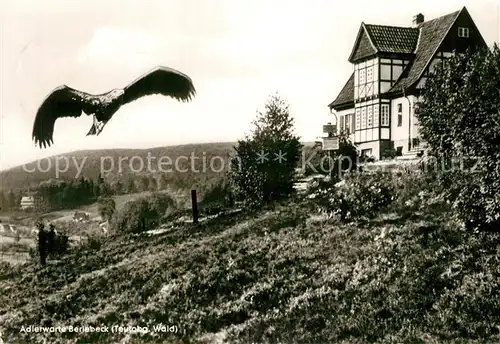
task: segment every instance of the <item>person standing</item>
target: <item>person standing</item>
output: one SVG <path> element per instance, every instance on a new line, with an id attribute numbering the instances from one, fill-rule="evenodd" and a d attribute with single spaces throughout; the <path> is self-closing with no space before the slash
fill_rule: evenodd
<path id="1" fill-rule="evenodd" d="M 55 245 L 55 227 L 53 223 L 50 223 L 49 226 L 49 231 L 47 234 L 47 252 L 50 254 L 54 254 L 56 250 Z"/>
<path id="2" fill-rule="evenodd" d="M 45 232 L 43 223 L 39 222 L 37 225 L 38 229 L 38 246 L 40 258 L 41 265 L 45 265 L 46 261 L 46 250 L 47 242 L 46 244 L 47 237 L 46 232 Z"/>

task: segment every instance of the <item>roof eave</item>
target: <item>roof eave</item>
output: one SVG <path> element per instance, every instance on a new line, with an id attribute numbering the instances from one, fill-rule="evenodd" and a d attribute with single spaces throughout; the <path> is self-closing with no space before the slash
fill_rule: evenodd
<path id="1" fill-rule="evenodd" d="M 330 108 L 328 109 L 333 109 L 337 111 L 353 108 L 354 108 L 354 101 L 348 101 L 350 102 L 345 102 L 337 104 L 335 104 L 331 103 L 328 107 Z"/>

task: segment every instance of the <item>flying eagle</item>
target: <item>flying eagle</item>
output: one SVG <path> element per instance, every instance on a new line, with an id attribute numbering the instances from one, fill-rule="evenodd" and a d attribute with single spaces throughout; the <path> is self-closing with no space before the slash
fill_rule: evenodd
<path id="1" fill-rule="evenodd" d="M 89 94 L 69 87 L 65 85 L 60 86 L 51 92 L 45 99 L 39 108 L 35 118 L 32 136 L 36 146 L 47 148 L 53 143 L 53 134 L 55 121 L 59 118 L 68 117 L 79 117 L 83 112 L 88 115 L 93 115 L 93 123 L 87 135 L 99 135 L 106 124 L 122 105 L 132 102 L 144 96 L 159 94 L 172 97 L 180 101 L 186 102 L 191 100 L 196 93 L 192 80 L 186 75 L 176 70 L 167 67 L 159 66 L 140 77 L 123 89 L 114 89 L 106 93 L 98 95 Z"/>

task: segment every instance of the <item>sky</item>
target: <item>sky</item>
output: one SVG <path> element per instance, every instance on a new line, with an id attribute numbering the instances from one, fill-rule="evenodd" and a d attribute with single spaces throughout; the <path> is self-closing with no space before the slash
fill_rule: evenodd
<path id="1" fill-rule="evenodd" d="M 144 148 L 191 143 L 235 141 L 250 131 L 258 110 L 262 111 L 269 96 L 277 92 L 290 106 L 290 113 L 294 117 L 296 132 L 304 141 L 312 141 L 321 136 L 322 125 L 333 120 L 327 105 L 335 98 L 352 72 L 352 65 L 347 61 L 361 23 L 410 26 L 414 14 L 423 13 L 426 21 L 457 10 L 466 6 L 487 43 L 500 42 L 499 2 L 491 0 L 420 0 L 359 0 L 341 1 L 319 0 L 296 1 L 274 0 L 98 0 L 76 1 L 0 0 L 0 145 L 0 170 L 46 157 L 76 150 L 114 148 Z M 158 64 L 174 68 L 190 76 L 198 93 L 191 103 L 180 103 L 168 97 L 152 96 L 142 98 L 121 108 L 98 136 L 85 136 L 93 122 L 90 116 L 59 119 L 55 124 L 54 145 L 46 149 L 35 147 L 31 135 L 36 111 L 46 96 L 56 87 L 63 84 L 87 92 L 97 94 L 123 87 Z"/>

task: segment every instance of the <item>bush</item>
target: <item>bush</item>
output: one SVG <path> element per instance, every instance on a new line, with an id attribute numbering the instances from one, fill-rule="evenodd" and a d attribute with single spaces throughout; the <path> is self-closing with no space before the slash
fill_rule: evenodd
<path id="1" fill-rule="evenodd" d="M 201 212 L 208 214 L 214 214 L 224 210 L 234 205 L 234 199 L 232 193 L 230 184 L 225 180 L 221 180 L 206 192 L 200 204 L 201 208 Z"/>
<path id="2" fill-rule="evenodd" d="M 55 236 L 54 241 L 54 246 L 50 253 L 54 255 L 62 255 L 66 253 L 68 251 L 69 247 L 69 237 L 65 235 L 60 233 Z"/>
<path id="3" fill-rule="evenodd" d="M 231 159 L 231 170 L 230 177 L 232 186 L 238 198 L 246 203 L 256 205 L 286 197 L 293 192 L 293 184 L 295 180 L 295 170 L 298 165 L 302 147 L 298 137 L 293 134 L 293 119 L 290 114 L 288 105 L 275 94 L 265 105 L 265 112 L 259 114 L 254 124 L 255 128 L 251 136 L 239 141 L 235 148 L 237 156 Z"/>
<path id="4" fill-rule="evenodd" d="M 398 155 L 396 150 L 392 147 L 388 149 L 387 149 L 382 152 L 382 159 L 393 159 Z"/>
<path id="5" fill-rule="evenodd" d="M 116 204 L 113 198 L 111 197 L 99 197 L 98 200 L 98 212 L 101 217 L 102 217 L 103 221 L 110 221 L 116 209 Z"/>
<path id="6" fill-rule="evenodd" d="M 322 209 L 336 216 L 342 221 L 349 221 L 364 217 L 371 218 L 377 215 L 379 210 L 387 206 L 394 200 L 395 184 L 392 179 L 392 175 L 385 173 L 365 173 L 356 172 L 346 175 L 345 179 L 339 184 L 334 185 L 330 184 L 320 184 L 317 189 L 313 191 L 313 199 L 316 199 Z"/>
<path id="7" fill-rule="evenodd" d="M 115 230 L 127 233 L 136 233 L 153 228 L 158 224 L 160 220 L 166 213 L 168 209 L 175 208 L 175 202 L 171 197 L 164 193 L 155 193 L 154 195 L 139 198 L 135 200 L 127 202 L 116 214 L 113 219 L 112 224 Z"/>
<path id="8" fill-rule="evenodd" d="M 102 236 L 94 233 L 88 236 L 87 241 L 85 246 L 89 249 L 92 250 L 98 250 L 102 247 L 103 241 Z"/>
<path id="9" fill-rule="evenodd" d="M 470 51 L 465 54 L 456 54 L 443 65 L 438 67 L 433 75 L 427 80 L 418 117 L 421 127 L 420 131 L 429 148 L 429 153 L 437 159 L 439 163 L 449 167 L 454 159 L 459 161 L 463 166 L 455 167 L 451 177 L 446 172 L 451 191 L 446 191 L 447 199 L 453 203 L 454 216 L 471 229 L 483 229 L 500 228 L 500 182 L 500 147 L 498 143 L 500 136 L 500 126 L 497 121 L 500 110 L 500 50 L 496 44 L 492 50 L 487 49 L 475 52 Z M 477 161 L 480 168 L 472 168 Z"/>
<path id="10" fill-rule="evenodd" d="M 499 194 L 500 188 L 497 189 L 494 184 L 487 183 L 478 176 L 478 178 L 468 182 L 460 183 L 460 189 L 457 196 L 453 201 L 452 206 L 454 213 L 454 217 L 460 221 L 468 230 L 496 230 L 500 229 L 500 196 Z"/>

